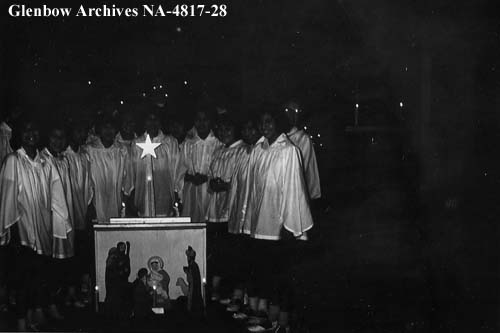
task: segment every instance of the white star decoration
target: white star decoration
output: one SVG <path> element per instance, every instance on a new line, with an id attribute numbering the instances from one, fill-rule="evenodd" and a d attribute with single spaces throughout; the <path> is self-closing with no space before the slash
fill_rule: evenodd
<path id="1" fill-rule="evenodd" d="M 143 149 L 141 157 L 141 159 L 148 155 L 150 155 L 155 158 L 157 157 L 155 151 L 156 148 L 162 144 L 160 143 L 153 143 L 150 138 L 149 134 L 146 134 L 146 139 L 144 143 L 136 143 L 136 145 Z"/>

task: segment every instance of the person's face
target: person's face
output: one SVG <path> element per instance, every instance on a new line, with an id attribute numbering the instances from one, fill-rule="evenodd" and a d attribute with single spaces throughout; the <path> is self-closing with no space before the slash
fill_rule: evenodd
<path id="1" fill-rule="evenodd" d="M 85 144 L 87 138 L 87 134 L 88 132 L 86 128 L 82 126 L 83 127 L 80 127 L 74 128 L 71 134 L 72 141 L 76 144 L 78 145 L 82 145 Z"/>
<path id="2" fill-rule="evenodd" d="M 275 120 L 271 115 L 266 113 L 267 114 L 262 115 L 260 121 L 261 119 L 260 128 L 262 133 L 264 137 L 269 140 L 270 139 L 274 138 L 277 134 L 276 124 Z"/>
<path id="3" fill-rule="evenodd" d="M 126 248 L 125 244 L 119 244 L 118 249 L 120 252 L 124 253 L 126 252 Z"/>
<path id="4" fill-rule="evenodd" d="M 156 135 L 158 133 L 160 126 L 160 121 L 158 117 L 154 114 L 150 114 L 146 117 L 145 124 L 145 128 L 146 132 L 152 135 Z"/>
<path id="5" fill-rule="evenodd" d="M 123 116 L 123 117 L 120 128 L 120 132 L 121 132 L 126 135 L 133 135 L 135 131 L 136 123 L 135 119 L 134 118 L 131 114 L 127 114 Z"/>
<path id="6" fill-rule="evenodd" d="M 153 262 L 151 265 L 153 270 L 156 271 L 160 270 L 159 269 L 159 263 L 157 262 Z"/>
<path id="7" fill-rule="evenodd" d="M 183 124 L 177 121 L 175 121 L 170 124 L 170 131 L 173 136 L 178 139 L 184 138 L 183 137 L 185 133 L 185 129 Z"/>
<path id="8" fill-rule="evenodd" d="M 116 130 L 113 124 L 109 123 L 110 124 L 104 124 L 102 128 L 101 127 L 101 132 L 100 134 L 101 140 L 108 142 L 114 141 L 114 139 L 116 134 Z"/>
<path id="9" fill-rule="evenodd" d="M 49 147 L 50 151 L 56 154 L 57 154 L 61 153 L 64 149 L 66 145 L 66 138 L 64 133 L 63 130 L 59 129 L 54 129 L 51 133 L 49 137 Z"/>
<path id="10" fill-rule="evenodd" d="M 39 131 L 35 124 L 31 123 L 26 123 L 22 131 L 21 136 L 22 145 L 26 147 L 29 147 L 36 148 L 39 142 Z"/>
<path id="11" fill-rule="evenodd" d="M 211 123 L 210 120 L 205 112 L 198 112 L 195 118 L 194 125 L 198 133 L 205 134 L 207 134 L 210 130 Z"/>
<path id="12" fill-rule="evenodd" d="M 233 143 L 235 139 L 234 126 L 226 124 L 223 124 L 218 127 L 218 135 L 219 139 L 224 145 L 228 146 Z"/>
<path id="13" fill-rule="evenodd" d="M 290 102 L 285 105 L 285 106 L 284 110 L 289 122 L 290 127 L 291 126 L 296 126 L 298 123 L 300 114 L 302 113 L 300 106 L 295 102 Z"/>
<path id="14" fill-rule="evenodd" d="M 259 137 L 259 133 L 257 129 L 251 121 L 247 121 L 243 126 L 241 134 L 243 139 L 247 144 L 251 144 L 252 145 L 256 143 Z"/>

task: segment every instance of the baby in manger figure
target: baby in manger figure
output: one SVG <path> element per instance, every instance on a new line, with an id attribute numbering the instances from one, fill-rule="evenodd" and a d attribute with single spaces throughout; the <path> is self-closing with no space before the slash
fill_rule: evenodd
<path id="1" fill-rule="evenodd" d="M 162 259 L 157 256 L 152 256 L 148 261 L 149 274 L 148 275 L 148 285 L 154 289 L 156 294 L 156 301 L 157 305 L 168 305 L 170 299 L 169 294 L 169 288 L 170 278 L 168 274 L 164 269 L 164 263 Z"/>

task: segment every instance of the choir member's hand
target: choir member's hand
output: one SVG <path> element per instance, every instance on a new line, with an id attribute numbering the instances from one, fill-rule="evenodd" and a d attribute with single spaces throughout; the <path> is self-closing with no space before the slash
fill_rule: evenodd
<path id="1" fill-rule="evenodd" d="M 88 207 L 86 217 L 87 220 L 93 221 L 97 218 L 95 206 L 94 207 L 93 201 Z"/>
<path id="2" fill-rule="evenodd" d="M 205 175 L 201 174 L 200 176 L 201 184 L 208 182 L 208 178 L 209 179 L 207 175 Z"/>
<path id="3" fill-rule="evenodd" d="M 186 173 L 184 177 L 184 179 L 187 183 L 188 182 L 194 183 L 194 178 L 196 177 L 188 173 Z"/>
<path id="4" fill-rule="evenodd" d="M 214 192 L 218 192 L 218 184 L 217 179 L 211 179 L 209 183 L 209 185 L 210 189 Z"/>
<path id="5" fill-rule="evenodd" d="M 203 184 L 208 181 L 208 176 L 204 175 L 205 174 L 196 173 L 195 177 L 195 181 L 194 184 L 198 186 Z"/>
<path id="6" fill-rule="evenodd" d="M 220 180 L 219 188 L 220 190 L 218 191 L 225 192 L 226 192 L 230 190 L 230 182 L 226 182 L 221 179 Z"/>

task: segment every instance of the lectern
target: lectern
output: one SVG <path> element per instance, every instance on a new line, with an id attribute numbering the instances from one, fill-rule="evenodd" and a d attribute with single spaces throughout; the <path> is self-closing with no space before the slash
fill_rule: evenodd
<path id="1" fill-rule="evenodd" d="M 129 218 L 111 219 L 110 223 L 94 225 L 96 269 L 96 280 L 99 302 L 104 302 L 106 294 L 105 277 L 107 256 L 110 250 L 120 242 L 130 242 L 130 263 L 131 271 L 128 282 L 134 281 L 140 268 L 146 268 L 149 272 L 148 260 L 156 255 L 163 260 L 163 268 L 170 277 L 169 290 L 170 299 L 175 299 L 183 295 L 180 287 L 175 284 L 180 277 L 186 282 L 186 275 L 183 268 L 187 263 L 185 250 L 190 246 L 196 251 L 196 261 L 199 265 L 202 282 L 206 282 L 206 224 L 190 222 L 189 218 L 184 217 L 174 218 Z"/>

